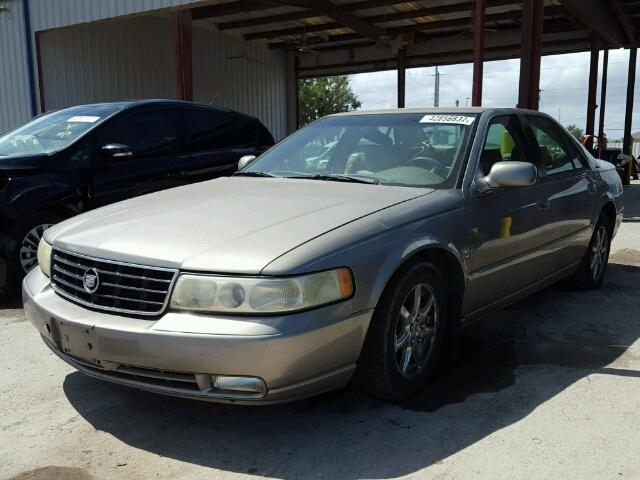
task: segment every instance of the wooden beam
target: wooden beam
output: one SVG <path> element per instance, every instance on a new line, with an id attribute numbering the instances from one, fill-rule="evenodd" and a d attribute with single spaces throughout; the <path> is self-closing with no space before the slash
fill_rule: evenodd
<path id="1" fill-rule="evenodd" d="M 590 67 L 589 74 L 587 109 L 586 119 L 585 136 L 590 136 L 588 142 L 585 146 L 588 148 L 593 148 L 593 139 L 595 123 L 597 86 L 599 55 L 599 38 L 594 34 L 591 39 Z"/>
<path id="2" fill-rule="evenodd" d="M 177 98 L 181 100 L 193 101 L 193 70 L 192 65 L 193 61 L 192 50 L 192 13 L 190 9 L 177 10 L 174 14 L 173 30 L 174 36 L 174 43 L 176 58 L 176 75 Z"/>
<path id="3" fill-rule="evenodd" d="M 387 29 L 387 34 L 393 37 L 401 34 L 408 33 L 425 32 L 438 29 L 455 28 L 459 31 L 463 31 L 471 27 L 472 20 L 471 16 L 447 20 L 440 20 L 397 27 Z M 315 31 L 321 31 L 326 29 L 325 24 L 303 27 L 297 27 L 275 31 L 267 32 L 260 32 L 244 35 L 245 40 L 252 40 L 308 33 Z M 485 25 L 497 22 L 508 21 L 519 21 L 522 15 L 522 11 L 518 9 L 494 14 L 485 15 Z M 350 33 L 346 34 L 334 35 L 329 36 L 327 40 L 319 40 L 318 43 L 327 44 L 334 42 L 342 42 L 362 39 L 362 35 Z M 556 6 L 550 6 L 544 9 L 544 14 L 550 16 L 560 14 L 565 11 L 562 7 Z M 293 44 L 286 42 L 270 43 L 269 48 L 284 48 L 291 47 Z M 339 28 L 339 24 L 329 24 L 335 28 Z"/>
<path id="4" fill-rule="evenodd" d="M 307 18 L 317 17 L 320 13 L 314 9 L 307 9 L 276 15 L 251 18 L 244 20 L 237 20 L 220 23 L 216 25 L 219 30 L 225 30 L 266 25 L 288 21 L 301 20 Z M 342 9 L 346 12 L 351 12 L 386 6 L 390 6 L 402 3 L 406 3 L 406 0 L 367 0 L 341 5 Z M 271 8 L 275 7 L 279 7 L 279 5 L 271 5 Z"/>
<path id="5" fill-rule="evenodd" d="M 622 9 L 618 0 L 609 0 L 609 4 L 615 15 L 619 23 L 625 32 L 629 40 L 632 45 L 636 45 L 637 41 L 635 29 L 633 25 L 627 16 Z"/>
<path id="6" fill-rule="evenodd" d="M 325 64 L 318 66 L 305 66 L 300 68 L 299 78 L 310 78 L 327 75 L 350 74 L 384 70 L 391 70 L 396 68 L 396 57 L 390 57 L 374 61 L 368 60 L 331 64 Z M 473 52 L 472 45 L 467 49 L 451 51 L 446 54 L 439 53 L 411 55 L 407 54 L 407 62 L 411 63 L 412 67 L 423 67 L 441 65 L 445 62 L 450 65 L 468 63 L 472 60 Z M 564 41 L 543 42 L 543 49 L 546 54 L 571 53 L 585 51 L 585 40 L 568 39 Z M 520 52 L 520 41 L 510 46 L 485 47 L 485 60 L 502 60 L 519 58 Z"/>
<path id="7" fill-rule="evenodd" d="M 598 158 L 602 158 L 602 153 L 604 146 L 604 132 L 605 118 L 606 96 L 607 87 L 608 65 L 608 61 L 609 51 L 608 46 L 605 45 L 603 57 L 603 67 L 601 81 L 601 96 L 599 108 L 599 118 L 598 141 Z"/>
<path id="8" fill-rule="evenodd" d="M 606 1 L 607 0 L 559 0 L 566 9 L 572 15 L 590 31 L 597 34 L 611 45 L 622 46 L 626 44 L 624 33 L 613 15 Z"/>
<path id="9" fill-rule="evenodd" d="M 481 106 L 482 102 L 483 75 L 484 55 L 484 45 L 485 13 L 486 7 L 485 0 L 475 0 L 475 6 L 473 23 L 474 43 L 474 55 L 473 70 L 472 93 L 472 106 Z"/>
<path id="10" fill-rule="evenodd" d="M 537 110 L 539 106 L 539 90 L 541 47 L 541 43 L 543 24 L 543 16 L 544 0 L 524 0 L 522 10 L 521 49 L 521 57 L 519 87 L 519 94 L 518 107 Z"/>
<path id="11" fill-rule="evenodd" d="M 193 20 L 196 20 L 226 15 L 230 15 L 247 12 L 271 9 L 277 8 L 280 6 L 276 4 L 267 3 L 263 1 L 251 0 L 240 0 L 224 3 L 204 6 L 193 8 L 192 15 Z"/>
<path id="12" fill-rule="evenodd" d="M 299 56 L 300 66 L 299 74 L 302 79 L 316 76 L 363 72 L 379 70 L 395 70 L 397 66 L 397 56 L 389 49 L 372 49 L 369 45 L 348 50 L 341 49 L 319 50 L 313 54 Z M 407 64 L 412 67 L 473 62 L 473 39 L 449 33 L 448 37 L 439 37 L 438 41 L 429 41 L 407 47 Z M 495 32 L 485 32 L 485 61 L 515 58 L 520 58 L 521 36 L 519 28 Z M 590 40 L 581 32 L 547 34 L 545 31 L 543 41 L 543 51 L 547 54 L 555 54 L 590 50 Z"/>
<path id="13" fill-rule="evenodd" d="M 630 49 L 629 54 L 628 76 L 627 85 L 626 105 L 625 114 L 624 132 L 623 143 L 623 153 L 630 155 L 632 154 L 632 142 L 631 133 L 633 114 L 634 91 L 635 81 L 635 76 L 637 57 L 637 46 L 633 45 Z M 624 184 L 629 184 L 631 175 L 632 162 L 629 162 L 628 167 L 622 179 Z"/>
<path id="14" fill-rule="evenodd" d="M 466 2 L 417 9 L 378 15 L 363 16 L 362 18 L 370 23 L 380 23 L 411 19 L 421 17 L 455 13 L 466 13 L 473 9 L 474 1 L 464 1 Z M 303 10 L 292 12 L 276 15 L 224 22 L 216 25 L 219 30 L 225 30 L 266 25 L 288 21 L 301 20 L 306 18 L 317 17 L 319 13 L 317 10 Z M 353 12 L 380 6 L 391 6 L 395 4 L 406 3 L 406 0 L 389 0 L 381 5 L 372 5 L 373 2 L 369 1 L 357 2 L 341 5 L 344 11 Z M 485 0 L 488 7 L 514 5 L 514 0 Z M 341 25 L 334 23 L 308 26 L 313 28 L 305 31 L 319 31 L 323 29 L 340 28 Z"/>
<path id="15" fill-rule="evenodd" d="M 405 96 L 406 74 L 406 48 L 402 48 L 398 50 L 397 59 L 397 108 L 405 108 Z"/>
<path id="16" fill-rule="evenodd" d="M 276 4 L 310 9 L 314 9 L 322 14 L 334 19 L 342 26 L 349 28 L 355 32 L 373 41 L 378 41 L 381 36 L 384 32 L 357 15 L 343 10 L 341 5 L 334 4 L 329 0 L 269 0 Z"/>

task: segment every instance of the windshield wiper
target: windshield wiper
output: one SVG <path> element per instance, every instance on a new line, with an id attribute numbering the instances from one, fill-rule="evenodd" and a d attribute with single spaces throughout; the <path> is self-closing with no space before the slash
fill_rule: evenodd
<path id="1" fill-rule="evenodd" d="M 332 181 L 349 182 L 356 183 L 373 184 L 377 184 L 381 183 L 376 179 L 367 177 L 362 177 L 347 175 L 323 175 L 317 174 L 319 175 L 297 176 L 293 176 L 285 178 L 307 179 L 314 180 Z"/>
<path id="2" fill-rule="evenodd" d="M 274 177 L 276 176 L 267 172 L 257 171 L 247 171 L 245 172 L 236 172 L 231 175 L 233 176 L 237 176 L 256 177 Z"/>

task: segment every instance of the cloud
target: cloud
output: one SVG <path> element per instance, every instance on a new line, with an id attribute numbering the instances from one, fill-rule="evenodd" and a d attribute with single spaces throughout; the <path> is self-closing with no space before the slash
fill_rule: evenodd
<path id="1" fill-rule="evenodd" d="M 589 67 L 589 52 L 578 53 L 546 56 L 542 57 L 540 85 L 541 93 L 540 109 L 558 119 L 565 125 L 574 124 L 585 128 Z M 607 94 L 605 117 L 605 130 L 609 138 L 620 138 L 623 133 L 628 61 L 628 50 L 610 50 L 609 56 Z M 519 77 L 519 59 L 485 62 L 483 89 L 483 106 L 496 107 L 513 107 L 517 104 Z M 397 72 L 393 70 L 350 75 L 352 88 L 362 102 L 362 109 L 396 108 Z M 471 101 L 472 63 L 439 67 L 440 79 L 440 107 L 455 107 L 456 99 L 462 107 Z M 406 107 L 433 107 L 435 67 L 408 69 L 406 77 Z M 640 73 L 637 68 L 632 132 L 640 130 Z M 603 56 L 601 51 L 600 58 L 597 103 L 600 103 L 600 80 Z M 596 117 L 596 132 L 598 127 L 598 111 Z"/>

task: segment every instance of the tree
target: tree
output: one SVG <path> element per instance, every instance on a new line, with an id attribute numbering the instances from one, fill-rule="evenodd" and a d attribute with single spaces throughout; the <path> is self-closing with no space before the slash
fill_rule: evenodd
<path id="1" fill-rule="evenodd" d="M 584 136 L 584 130 L 574 124 L 570 124 L 565 127 L 569 133 L 570 133 L 579 141 L 581 141 Z"/>
<path id="2" fill-rule="evenodd" d="M 318 78 L 301 80 L 299 84 L 299 121 L 301 126 L 305 125 L 316 119 L 328 114 L 351 111 L 359 108 L 361 104 L 351 87 L 347 76 L 341 75 L 339 76 L 330 76 Z"/>

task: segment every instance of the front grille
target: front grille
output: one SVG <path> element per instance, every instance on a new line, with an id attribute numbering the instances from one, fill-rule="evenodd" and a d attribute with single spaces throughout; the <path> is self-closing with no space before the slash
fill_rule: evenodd
<path id="1" fill-rule="evenodd" d="M 156 315 L 162 312 L 167 303 L 170 291 L 177 274 L 177 270 L 138 265 L 99 259 L 54 249 L 52 254 L 51 273 L 51 283 L 55 291 L 62 296 L 83 305 L 109 311 L 145 315 Z"/>

